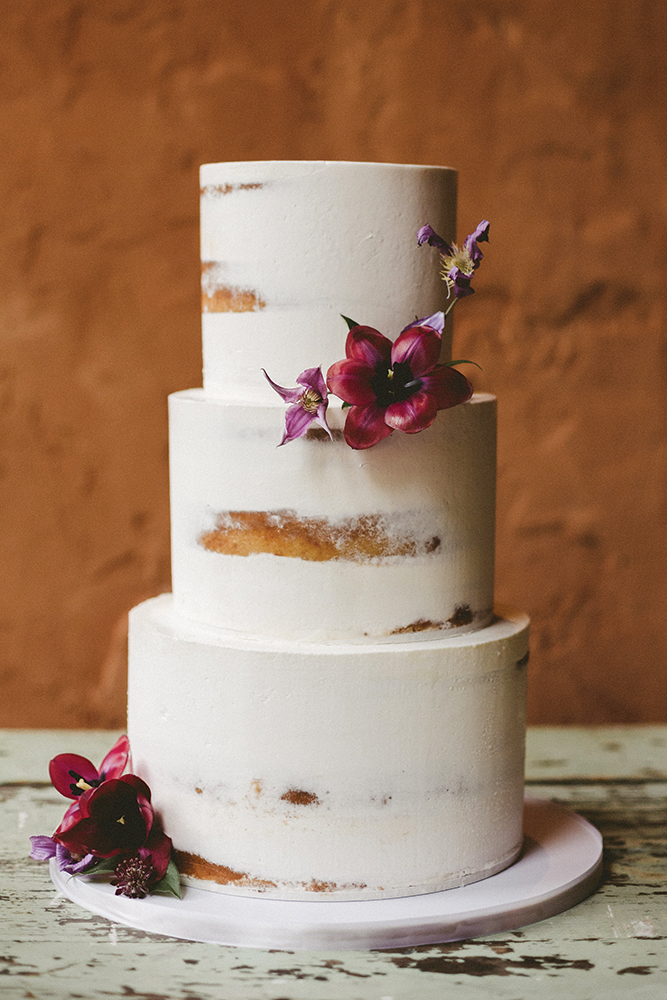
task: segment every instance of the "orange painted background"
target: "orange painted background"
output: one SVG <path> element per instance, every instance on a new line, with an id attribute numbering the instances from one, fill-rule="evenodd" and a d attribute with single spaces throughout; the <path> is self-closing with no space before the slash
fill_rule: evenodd
<path id="1" fill-rule="evenodd" d="M 667 21 L 663 1 L 452 0 L 4 0 L 0 41 L 0 406 L 2 574 L 0 724 L 40 726 L 124 725 L 125 614 L 130 606 L 169 587 L 166 395 L 201 383 L 197 170 L 201 162 L 271 158 L 340 159 L 445 164 L 460 170 L 459 237 L 484 217 L 491 219 L 491 240 L 474 297 L 457 309 L 456 356 L 477 359 L 476 386 L 500 395 L 497 597 L 526 609 L 534 619 L 530 698 L 532 722 L 666 721 L 667 534 L 665 408 L 667 393 Z"/>

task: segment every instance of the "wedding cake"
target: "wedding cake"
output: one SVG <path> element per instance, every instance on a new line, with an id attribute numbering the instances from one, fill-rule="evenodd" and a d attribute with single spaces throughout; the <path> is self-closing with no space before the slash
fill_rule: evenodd
<path id="1" fill-rule="evenodd" d="M 464 376 L 451 366 L 451 319 L 442 314 L 471 278 L 463 265 L 458 289 L 450 273 L 442 280 L 433 246 L 456 246 L 456 172 L 447 168 L 321 161 L 209 164 L 201 169 L 202 308 L 204 388 L 175 393 L 169 400 L 173 593 L 145 602 L 131 612 L 128 727 L 133 769 L 148 785 L 183 879 L 212 889 L 290 899 L 370 899 L 430 892 L 479 880 L 511 864 L 521 849 L 528 621 L 523 614 L 493 607 L 496 401 L 488 393 L 470 396 Z M 477 267 L 473 237 L 467 255 Z"/>

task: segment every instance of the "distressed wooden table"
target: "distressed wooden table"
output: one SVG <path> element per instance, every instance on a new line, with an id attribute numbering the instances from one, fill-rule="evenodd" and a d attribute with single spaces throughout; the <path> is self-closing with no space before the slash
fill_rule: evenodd
<path id="1" fill-rule="evenodd" d="M 0 731 L 0 786 L 3 807 L 0 813 L 0 996 L 24 1000 L 86 997 L 203 1000 L 438 1000 L 455 988 L 457 1000 L 529 1000 L 533 998 L 665 1000 L 667 990 L 667 727 L 535 728 L 528 733 L 527 782 L 532 793 L 571 806 L 597 826 L 606 841 L 606 871 L 603 885 L 594 896 L 559 916 L 515 931 L 457 943 L 391 951 L 359 952 L 274 952 L 190 943 L 128 929 L 83 911 L 54 890 L 46 866 L 28 859 L 28 835 L 53 832 L 66 803 L 48 783 L 47 761 L 58 752 L 78 752 L 98 763 L 115 738 L 116 733 L 61 731 Z"/>

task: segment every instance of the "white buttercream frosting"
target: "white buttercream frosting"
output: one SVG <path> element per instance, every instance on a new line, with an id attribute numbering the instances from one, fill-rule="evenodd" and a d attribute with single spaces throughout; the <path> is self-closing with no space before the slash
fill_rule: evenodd
<path id="1" fill-rule="evenodd" d="M 378 329 L 392 341 L 413 320 L 445 308 L 447 291 L 438 271 L 437 256 L 430 247 L 417 247 L 417 231 L 427 222 L 446 239 L 455 240 L 457 173 L 449 168 L 325 161 L 214 163 L 201 167 L 201 231 L 204 385 L 207 395 L 245 403 L 271 403 L 272 392 L 260 373 L 263 367 L 277 383 L 288 386 L 303 369 L 322 365 L 324 371 L 343 356 L 347 328 L 340 314 Z M 451 359 L 450 331 L 443 339 L 443 360 Z"/>
<path id="2" fill-rule="evenodd" d="M 524 615 L 508 612 L 480 632 L 412 645 L 346 645 L 306 644 L 243 638 L 196 623 L 178 613 L 169 594 L 136 607 L 131 614 L 129 725 L 133 769 L 148 782 L 165 825 L 177 848 L 236 874 L 223 891 L 257 892 L 289 898 L 369 898 L 427 892 L 483 877 L 512 861 L 521 845 L 525 687 L 528 621 Z"/>
<path id="3" fill-rule="evenodd" d="M 421 639 L 437 631 L 479 628 L 490 620 L 493 598 L 495 494 L 495 397 L 481 394 L 464 404 L 438 414 L 433 426 L 414 436 L 398 433 L 362 453 L 349 448 L 339 434 L 336 439 L 305 437 L 278 448 L 283 426 L 282 408 L 228 405 L 194 390 L 170 397 L 172 576 L 177 607 L 196 620 L 245 633 L 311 640 Z M 217 525 L 234 523 L 233 512 L 242 512 L 257 534 L 263 528 L 251 514 L 263 515 L 268 542 L 251 538 L 256 550 L 244 555 L 230 554 L 230 542 L 223 538 L 220 552 L 206 545 Z M 311 559 L 267 552 L 291 533 L 296 554 L 303 534 L 334 532 L 342 545 L 334 558 Z M 362 532 L 371 554 L 355 551 L 355 533 Z M 332 425 L 342 424 L 342 413 L 332 413 Z M 250 534 L 240 531 L 241 543 Z"/>

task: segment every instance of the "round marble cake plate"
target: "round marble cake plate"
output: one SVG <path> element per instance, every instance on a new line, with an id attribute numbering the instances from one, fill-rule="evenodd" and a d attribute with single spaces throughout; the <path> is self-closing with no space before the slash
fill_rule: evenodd
<path id="1" fill-rule="evenodd" d="M 524 814 L 525 845 L 519 859 L 510 868 L 479 882 L 434 893 L 384 900 L 324 902 L 284 901 L 226 894 L 189 887 L 183 889 L 183 898 L 150 896 L 140 901 L 117 895 L 110 884 L 62 873 L 51 859 L 51 877 L 57 888 L 73 901 L 91 912 L 134 928 L 188 940 L 234 946 L 279 949 L 388 949 L 453 941 L 513 929 L 550 917 L 580 902 L 599 886 L 602 866 L 602 839 L 598 831 L 580 816 L 550 802 L 526 798 Z"/>

